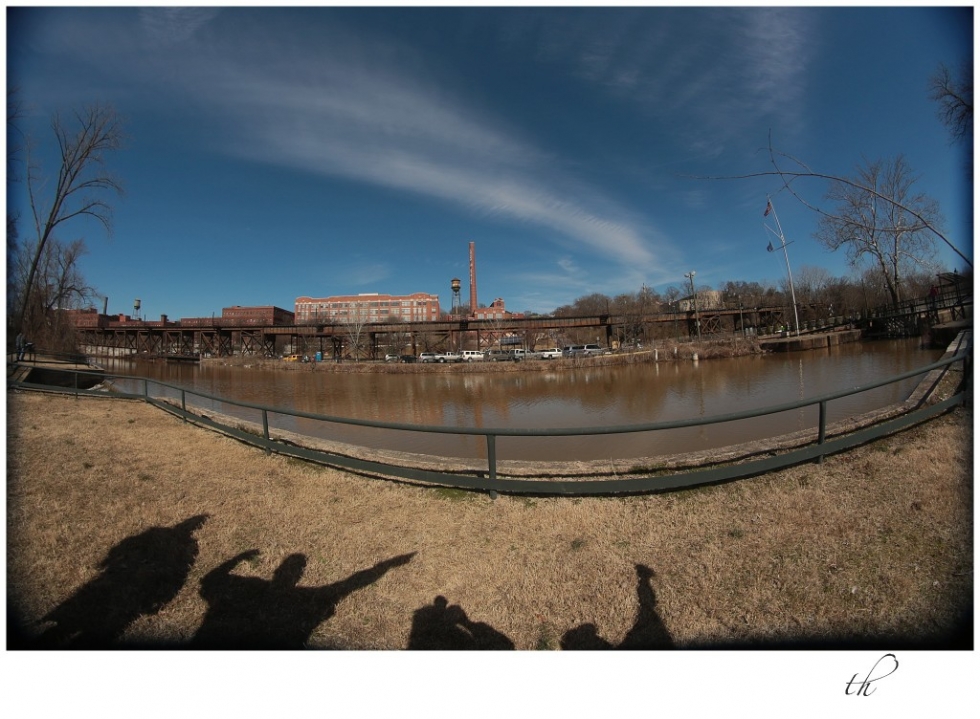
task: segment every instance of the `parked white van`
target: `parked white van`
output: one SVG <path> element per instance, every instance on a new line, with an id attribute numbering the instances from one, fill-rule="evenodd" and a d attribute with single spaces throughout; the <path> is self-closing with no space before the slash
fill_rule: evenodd
<path id="1" fill-rule="evenodd" d="M 466 350 L 461 351 L 462 360 L 468 362 L 472 361 L 482 361 L 485 359 L 483 351 Z"/>

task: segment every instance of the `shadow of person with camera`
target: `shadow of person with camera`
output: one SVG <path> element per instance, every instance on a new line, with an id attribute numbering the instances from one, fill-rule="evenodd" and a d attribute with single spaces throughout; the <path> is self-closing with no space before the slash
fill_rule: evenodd
<path id="1" fill-rule="evenodd" d="M 143 615 L 156 614 L 180 592 L 198 555 L 198 543 L 193 534 L 208 520 L 208 515 L 202 513 L 171 527 L 152 527 L 141 533 L 126 538 L 111 548 L 99 565 L 100 573 L 42 618 L 41 623 L 54 623 L 29 645 L 41 648 L 65 648 L 104 649 L 120 644 L 120 639 L 130 624 Z"/>
<path id="2" fill-rule="evenodd" d="M 637 590 L 639 605 L 636 618 L 632 627 L 618 646 L 611 643 L 598 635 L 596 626 L 590 622 L 565 632 L 559 644 L 563 650 L 630 649 L 662 649 L 675 647 L 669 632 L 656 610 L 656 597 L 652 586 L 653 570 L 642 564 L 636 564 Z"/>
<path id="3" fill-rule="evenodd" d="M 513 642 L 507 637 L 486 623 L 471 621 L 459 605 L 449 605 L 447 599 L 442 595 L 435 597 L 432 604 L 421 607 L 414 613 L 408 649 L 431 650 L 511 650 L 515 648 Z"/>

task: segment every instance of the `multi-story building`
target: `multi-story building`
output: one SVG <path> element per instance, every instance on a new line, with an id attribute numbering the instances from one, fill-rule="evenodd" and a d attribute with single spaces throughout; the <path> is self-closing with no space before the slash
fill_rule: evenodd
<path id="1" fill-rule="evenodd" d="M 236 306 L 222 308 L 222 319 L 231 321 L 238 324 L 259 325 L 269 326 L 274 325 L 290 325 L 294 323 L 294 313 L 275 306 Z"/>
<path id="2" fill-rule="evenodd" d="M 362 323 L 385 322 L 392 318 L 406 322 L 435 321 L 440 319 L 441 314 L 438 296 L 425 293 L 397 296 L 375 293 L 320 298 L 298 297 L 295 303 L 295 319 L 297 324 L 307 324 L 319 322 L 357 322 Z"/>

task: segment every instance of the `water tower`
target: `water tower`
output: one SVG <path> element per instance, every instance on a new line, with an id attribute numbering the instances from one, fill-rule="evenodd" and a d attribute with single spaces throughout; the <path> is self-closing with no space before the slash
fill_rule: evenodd
<path id="1" fill-rule="evenodd" d="M 458 317 L 460 310 L 460 296 L 461 280 L 457 278 L 453 278 L 451 281 L 452 296 L 451 313 L 454 317 Z"/>
<path id="2" fill-rule="evenodd" d="M 134 300 L 134 318 L 139 320 L 139 311 L 141 307 L 141 302 L 139 298 Z"/>

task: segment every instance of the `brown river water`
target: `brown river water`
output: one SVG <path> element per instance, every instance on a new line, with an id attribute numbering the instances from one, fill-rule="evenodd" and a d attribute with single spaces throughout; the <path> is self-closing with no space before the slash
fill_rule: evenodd
<path id="1" fill-rule="evenodd" d="M 788 403 L 856 387 L 929 364 L 943 355 L 941 351 L 921 348 L 919 339 L 860 342 L 819 350 L 692 362 L 680 361 L 539 371 L 468 373 L 343 374 L 320 371 L 286 371 L 205 364 L 199 366 L 100 360 L 108 372 L 146 377 L 213 396 L 264 406 L 344 418 L 356 418 L 425 426 L 546 429 L 618 426 L 712 417 Z M 653 432 L 549 438 L 501 437 L 497 439 L 497 459 L 536 460 L 593 460 L 644 457 L 708 450 L 817 427 L 818 409 L 811 407 L 749 420 Z M 459 458 L 486 457 L 486 441 L 483 437 L 371 429 L 270 413 L 270 428 L 371 447 Z M 829 403 L 829 423 L 905 400 L 919 382 L 919 377 Z M 188 406 L 260 422 L 260 414 L 231 404 L 187 394 Z M 153 396 L 177 396 L 174 392 L 150 382 Z M 134 382 L 126 389 L 140 391 Z"/>

